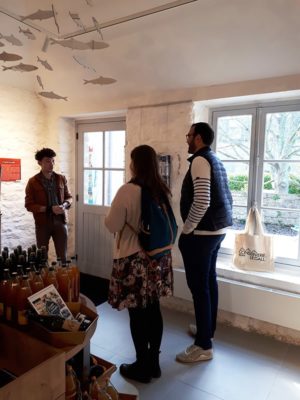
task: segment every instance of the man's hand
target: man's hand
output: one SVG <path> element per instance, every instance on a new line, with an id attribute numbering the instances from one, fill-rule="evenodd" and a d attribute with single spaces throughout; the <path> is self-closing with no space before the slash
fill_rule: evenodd
<path id="1" fill-rule="evenodd" d="M 52 206 L 52 211 L 55 215 L 64 214 L 64 206 L 62 205 L 54 205 L 56 206 Z"/>

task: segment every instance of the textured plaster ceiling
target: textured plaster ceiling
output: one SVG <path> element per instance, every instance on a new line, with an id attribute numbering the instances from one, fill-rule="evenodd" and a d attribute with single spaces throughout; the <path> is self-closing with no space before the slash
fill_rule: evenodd
<path id="1" fill-rule="evenodd" d="M 0 33 L 4 36 L 13 35 L 22 42 L 22 46 L 14 46 L 0 35 L 0 41 L 4 44 L 0 51 L 21 55 L 23 59 L 15 62 L 1 61 L 0 83 L 23 88 L 36 92 L 49 91 L 67 98 L 70 103 L 80 98 L 92 101 L 139 96 L 153 91 L 178 89 L 296 74 L 300 73 L 299 27 L 300 1 L 293 0 L 199 0 L 164 11 L 107 27 L 108 23 L 130 15 L 174 2 L 167 0 L 0 0 Z M 62 39 L 80 30 L 68 13 L 77 14 L 87 31 L 94 26 L 92 17 L 96 18 L 102 29 L 103 41 L 110 46 L 100 50 L 77 50 L 49 43 L 46 52 L 41 51 L 46 37 Z M 32 14 L 39 10 L 50 10 L 54 6 L 59 32 L 53 18 L 41 20 L 26 19 L 21 22 L 3 13 L 7 11 L 12 16 L 18 18 Z M 102 41 L 99 33 L 94 31 L 73 38 L 82 42 Z M 21 63 L 37 66 L 36 71 L 24 72 L 2 69 Z M 101 76 L 112 78 L 117 82 L 106 85 L 88 83 L 84 84 L 84 80 L 94 80 Z M 35 40 L 28 39 L 19 29 L 29 29 L 36 36 Z M 49 62 L 53 70 L 47 70 L 36 58 Z M 38 84 L 37 75 L 41 78 L 44 89 Z M 47 102 L 65 101 L 46 99 Z M 81 64 L 75 61 L 74 56 Z"/>

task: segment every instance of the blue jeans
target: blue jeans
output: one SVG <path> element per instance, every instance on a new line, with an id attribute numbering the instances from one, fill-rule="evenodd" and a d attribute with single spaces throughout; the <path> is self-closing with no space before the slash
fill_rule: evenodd
<path id="1" fill-rule="evenodd" d="M 211 339 L 213 338 L 216 327 L 218 304 L 218 288 L 216 270 L 216 263 L 218 252 L 222 242 L 225 238 L 225 234 L 219 235 L 207 235 L 181 234 L 179 241 L 179 246 L 183 259 L 186 275 L 187 283 L 192 295 L 194 306 L 197 330 L 197 333 L 194 344 L 201 347 L 206 350 L 212 347 Z"/>

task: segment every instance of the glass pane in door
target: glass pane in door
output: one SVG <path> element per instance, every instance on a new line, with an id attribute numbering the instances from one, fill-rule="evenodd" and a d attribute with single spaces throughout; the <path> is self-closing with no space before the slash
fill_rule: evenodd
<path id="1" fill-rule="evenodd" d="M 83 137 L 84 155 L 84 168 L 103 168 L 103 132 L 85 132 Z"/>
<path id="2" fill-rule="evenodd" d="M 117 191 L 124 182 L 124 171 L 118 171 L 106 170 L 105 173 L 105 194 L 104 205 L 106 206 L 110 206 L 113 199 Z"/>
<path id="3" fill-rule="evenodd" d="M 125 169 L 125 131 L 105 131 L 105 168 L 120 168 Z"/>
<path id="4" fill-rule="evenodd" d="M 84 204 L 91 205 L 102 205 L 102 198 L 103 192 L 102 194 L 103 180 L 103 174 L 102 170 L 95 170 L 89 169 L 91 170 L 84 170 Z"/>

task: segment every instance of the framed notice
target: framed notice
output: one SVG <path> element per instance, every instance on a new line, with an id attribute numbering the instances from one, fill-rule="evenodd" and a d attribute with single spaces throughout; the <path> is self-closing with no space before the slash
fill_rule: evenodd
<path id="1" fill-rule="evenodd" d="M 16 181 L 21 179 L 21 160 L 19 159 L 7 158 L 0 158 L 0 181 Z"/>

